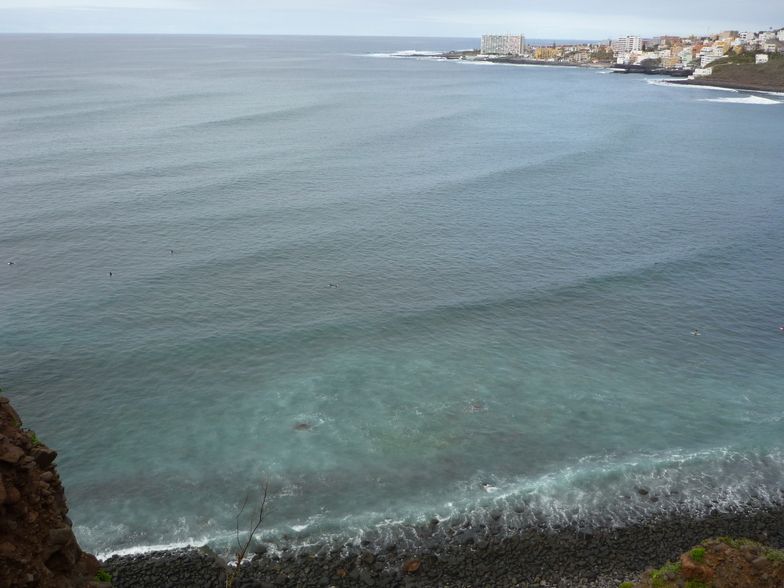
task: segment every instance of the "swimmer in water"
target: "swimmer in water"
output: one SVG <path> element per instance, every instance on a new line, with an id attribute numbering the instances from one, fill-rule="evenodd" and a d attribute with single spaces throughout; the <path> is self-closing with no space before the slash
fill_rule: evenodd
<path id="1" fill-rule="evenodd" d="M 699 331 L 698 330 L 694 330 L 696 331 L 693 331 L 693 333 L 696 337 L 696 335 L 700 335 Z"/>
<path id="2" fill-rule="evenodd" d="M 338 284 L 331 284 L 331 283 L 327 286 L 331 288 L 332 287 L 338 288 Z"/>
<path id="3" fill-rule="evenodd" d="M 112 272 L 110 272 L 107 274 L 111 277 L 113 275 Z"/>
<path id="4" fill-rule="evenodd" d="M 14 262 L 9 262 L 7 263 L 10 267 L 10 265 L 16 265 L 16 263 Z"/>

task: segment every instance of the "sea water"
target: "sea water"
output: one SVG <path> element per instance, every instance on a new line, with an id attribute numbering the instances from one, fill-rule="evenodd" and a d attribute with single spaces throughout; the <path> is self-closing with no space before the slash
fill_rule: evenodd
<path id="1" fill-rule="evenodd" d="M 78 538 L 85 549 L 106 555 L 158 546 L 208 543 L 225 552 L 232 547 L 238 510 L 267 480 L 273 504 L 261 536 L 298 544 L 398 533 L 431 518 L 480 520 L 491 513 L 509 524 L 563 525 L 590 519 L 617 526 L 653 515 L 777 499 L 784 482 L 784 165 L 784 97 L 665 85 L 651 78 L 583 68 L 523 67 L 405 57 L 400 52 L 469 49 L 473 39 L 3 35 L 0 54 L 0 374 L 3 391 L 42 440 L 55 449 Z"/>

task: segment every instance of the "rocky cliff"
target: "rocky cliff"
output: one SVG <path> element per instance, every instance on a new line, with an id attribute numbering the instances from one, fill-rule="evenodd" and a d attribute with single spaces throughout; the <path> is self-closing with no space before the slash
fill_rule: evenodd
<path id="1" fill-rule="evenodd" d="M 784 553 L 756 541 L 745 539 L 734 540 L 728 537 L 721 537 L 717 539 L 704 541 L 687 552 L 682 554 L 677 562 L 670 562 L 658 569 L 651 569 L 643 573 L 639 583 L 626 582 L 618 588 L 781 588 L 784 584 Z"/>
<path id="2" fill-rule="evenodd" d="M 34 432 L 22 428 L 22 421 L 7 399 L 0 396 L 0 588 L 83 588 L 97 575 L 99 565 L 95 557 L 82 552 L 72 531 L 64 491 L 54 463 L 57 453 L 39 441 Z"/>

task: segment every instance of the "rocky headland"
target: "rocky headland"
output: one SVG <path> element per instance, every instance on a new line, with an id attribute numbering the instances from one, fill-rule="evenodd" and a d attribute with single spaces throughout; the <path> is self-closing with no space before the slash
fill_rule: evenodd
<path id="1" fill-rule="evenodd" d="M 6 398 L 0 396 L 0 588 L 81 588 L 93 583 L 99 569 L 99 563 L 95 557 L 82 551 L 73 533 L 64 491 L 54 461 L 58 453 L 38 440 L 34 432 L 22 428 L 22 420 Z"/>
<path id="2" fill-rule="evenodd" d="M 708 86 L 746 91 L 777 92 L 784 92 L 784 54 L 772 54 L 768 62 L 758 64 L 752 61 L 753 56 L 742 56 L 730 57 L 711 63 L 711 75 L 686 80 L 670 82 L 682 84 Z"/>

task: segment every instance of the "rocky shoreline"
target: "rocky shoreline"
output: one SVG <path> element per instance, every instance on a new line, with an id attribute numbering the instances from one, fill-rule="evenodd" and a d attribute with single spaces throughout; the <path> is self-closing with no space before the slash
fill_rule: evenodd
<path id="1" fill-rule="evenodd" d="M 569 527 L 555 531 L 545 526 L 509 530 L 493 523 L 474 527 L 435 521 L 420 529 L 421 545 L 415 548 L 400 548 L 395 544 L 334 544 L 295 550 L 282 546 L 275 550 L 259 546 L 252 561 L 244 563 L 234 585 L 240 588 L 260 587 L 337 588 L 395 587 L 414 588 L 510 588 L 514 587 L 585 588 L 615 588 L 624 581 L 637 581 L 644 570 L 678 558 L 682 552 L 710 537 L 724 536 L 753 539 L 775 548 L 784 545 L 784 505 L 748 505 L 740 512 L 723 512 L 713 509 L 698 517 L 665 516 L 620 528 Z M 225 586 L 226 577 L 232 569 L 209 548 L 193 548 L 126 556 L 114 556 L 103 562 L 104 569 L 112 575 L 114 588 L 128 588 L 142 586 L 172 588 Z"/>

